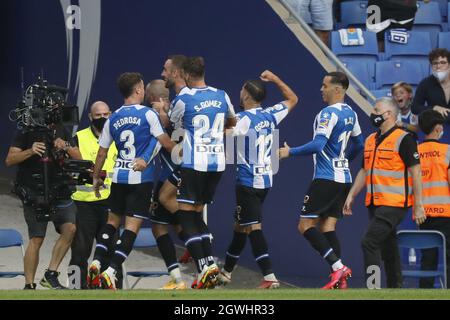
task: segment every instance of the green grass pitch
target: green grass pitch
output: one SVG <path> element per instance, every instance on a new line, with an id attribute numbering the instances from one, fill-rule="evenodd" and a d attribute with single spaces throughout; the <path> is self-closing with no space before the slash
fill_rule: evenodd
<path id="1" fill-rule="evenodd" d="M 195 290 L 173 291 L 149 290 L 126 290 L 117 292 L 102 290 L 83 291 L 73 290 L 65 290 L 61 291 L 51 290 L 25 291 L 21 290 L 0 290 L 0 300 L 37 299 L 49 300 L 56 299 L 109 300 L 139 300 L 143 299 L 158 300 L 203 300 L 207 299 L 218 300 L 359 300 L 363 299 L 376 300 L 395 300 L 399 299 L 412 300 L 418 299 L 423 300 L 432 300 L 441 299 L 450 300 L 450 291 L 437 289 L 433 290 L 405 289 L 385 289 L 377 290 L 359 289 L 337 290 L 324 291 L 317 289 L 282 289 L 272 290 L 238 289 L 235 290 L 227 289 L 225 290 Z"/>

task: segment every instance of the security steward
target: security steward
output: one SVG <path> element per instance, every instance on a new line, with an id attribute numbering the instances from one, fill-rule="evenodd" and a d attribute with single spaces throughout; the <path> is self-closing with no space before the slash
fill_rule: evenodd
<path id="1" fill-rule="evenodd" d="M 117 150 L 114 143 L 109 150 L 108 155 L 103 168 L 106 172 L 106 176 L 103 187 L 100 191 L 101 197 L 97 199 L 92 185 L 88 184 L 77 186 L 77 191 L 71 196 L 77 207 L 76 223 L 77 227 L 76 235 L 71 247 L 71 258 L 70 265 L 77 265 L 80 269 L 80 289 L 87 289 L 87 276 L 88 260 L 91 254 L 94 239 L 98 236 L 101 229 L 107 222 L 108 212 L 108 198 L 110 193 L 110 189 L 112 178 L 112 174 L 117 154 Z M 92 104 L 89 115 L 90 126 L 77 132 L 74 139 L 80 150 L 83 160 L 88 160 L 95 161 L 99 147 L 98 140 L 107 119 L 111 113 L 108 105 L 100 100 Z M 77 288 L 77 283 L 72 284 Z"/>
<path id="2" fill-rule="evenodd" d="M 399 110 L 391 98 L 381 98 L 376 101 L 373 112 L 370 116 L 372 124 L 380 130 L 371 134 L 365 142 L 363 165 L 357 176 L 344 205 L 344 215 L 352 215 L 351 207 L 357 194 L 366 186 L 367 190 L 365 204 L 368 208 L 370 221 L 362 242 L 366 278 L 372 275 L 374 266 L 380 267 L 380 251 L 385 264 L 387 285 L 391 288 L 397 288 L 402 286 L 401 266 L 396 233 L 396 228 L 405 216 L 409 207 L 414 203 L 413 214 L 418 225 L 422 224 L 426 219 L 422 202 L 422 191 L 420 162 L 416 142 L 410 134 L 395 125 Z"/>
<path id="3" fill-rule="evenodd" d="M 425 139 L 418 147 L 420 157 L 422 172 L 423 194 L 423 203 L 425 212 L 427 219 L 420 227 L 421 230 L 436 230 L 441 232 L 446 236 L 447 289 L 450 283 L 449 278 L 450 275 L 448 266 L 450 262 L 450 184 L 449 176 L 450 158 L 450 145 L 438 142 L 443 137 L 445 120 L 441 114 L 434 110 L 430 109 L 423 112 L 419 117 L 419 127 L 425 134 Z M 436 270 L 438 265 L 438 248 L 422 250 L 421 270 Z M 420 288 L 433 288 L 435 278 L 420 278 Z"/>

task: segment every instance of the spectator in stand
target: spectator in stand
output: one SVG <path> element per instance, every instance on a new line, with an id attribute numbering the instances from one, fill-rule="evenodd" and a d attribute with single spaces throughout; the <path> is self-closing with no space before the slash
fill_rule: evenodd
<path id="1" fill-rule="evenodd" d="M 311 15 L 312 25 L 314 30 L 317 35 L 322 41 L 325 45 L 329 46 L 329 41 L 330 31 L 333 30 L 333 0 L 297 0 L 300 12 L 301 17 L 305 20 L 308 15 Z"/>
<path id="2" fill-rule="evenodd" d="M 443 48 L 438 48 L 431 51 L 429 55 L 429 60 L 432 67 L 432 74 L 421 81 L 416 91 L 412 106 L 412 112 L 415 114 L 419 114 L 428 109 L 432 109 L 438 112 L 443 116 L 447 123 L 449 122 L 450 102 L 450 68 L 449 64 L 450 58 L 450 51 Z"/>
<path id="3" fill-rule="evenodd" d="M 368 16 L 366 22 L 367 30 L 373 32 L 377 33 L 379 51 L 384 53 L 384 36 L 386 30 L 399 28 L 411 30 L 413 25 L 415 16 L 417 9 L 417 0 L 368 0 Z M 379 10 L 374 10 L 370 8 L 372 6 L 378 6 Z M 377 15 L 377 11 L 381 15 L 378 19 Z M 427 0 L 423 2 L 428 2 L 431 0 Z"/>
<path id="4" fill-rule="evenodd" d="M 411 110 L 411 106 L 412 102 L 414 96 L 412 87 L 408 83 L 401 81 L 403 82 L 398 82 L 392 86 L 391 91 L 392 97 L 399 109 L 399 114 L 396 122 L 397 126 L 413 133 L 418 132 L 418 119 L 417 115 L 413 114 Z"/>

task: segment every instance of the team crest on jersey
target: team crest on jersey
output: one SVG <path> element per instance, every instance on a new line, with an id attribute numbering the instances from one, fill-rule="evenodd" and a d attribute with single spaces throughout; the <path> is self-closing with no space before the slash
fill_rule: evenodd
<path id="1" fill-rule="evenodd" d="M 319 123 L 319 127 L 327 128 L 325 127 L 327 127 L 329 123 L 329 119 L 322 119 L 324 118 L 320 119 Z"/>
<path id="2" fill-rule="evenodd" d="M 319 127 L 325 128 L 328 127 L 328 126 L 330 119 L 331 116 L 329 112 L 324 112 L 320 118 L 319 123 Z"/>
<path id="3" fill-rule="evenodd" d="M 308 203 L 309 199 L 310 199 L 309 195 L 305 195 L 304 198 L 304 204 Z"/>

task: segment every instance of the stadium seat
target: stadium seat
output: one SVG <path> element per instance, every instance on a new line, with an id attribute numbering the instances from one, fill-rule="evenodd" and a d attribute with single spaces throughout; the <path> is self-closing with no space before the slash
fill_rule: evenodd
<path id="1" fill-rule="evenodd" d="M 375 97 L 377 99 L 383 97 L 392 97 L 391 93 L 391 89 L 382 89 L 380 90 L 371 90 L 371 92 Z"/>
<path id="2" fill-rule="evenodd" d="M 129 271 L 128 272 L 124 262 L 123 269 L 125 284 L 126 289 L 133 289 L 138 283 L 141 279 L 151 277 L 158 277 L 168 275 L 168 271 L 157 271 L 153 270 L 137 271 Z M 155 238 L 153 236 L 151 228 L 141 228 L 137 236 L 132 249 L 145 249 L 154 248 L 157 246 Z M 130 286 L 128 279 L 129 276 L 137 278 L 135 282 Z"/>
<path id="3" fill-rule="evenodd" d="M 417 278 L 434 277 L 439 279 L 440 284 L 443 289 L 447 289 L 446 280 L 446 241 L 445 237 L 441 232 L 433 230 L 402 230 L 404 231 L 397 231 L 398 245 L 400 249 L 404 248 L 408 249 L 412 248 L 417 249 L 426 249 L 437 248 L 441 250 L 440 256 L 441 260 L 442 270 L 439 270 L 439 265 L 437 270 L 433 271 L 425 271 L 413 269 L 414 270 L 406 269 L 404 266 L 402 272 L 403 277 L 410 278 Z"/>
<path id="4" fill-rule="evenodd" d="M 428 3 L 424 3 L 423 1 L 418 1 L 417 4 L 418 9 L 415 16 L 414 24 L 433 24 L 440 25 L 442 22 L 441 14 L 441 10 L 438 3 L 433 1 Z"/>
<path id="5" fill-rule="evenodd" d="M 397 82 L 404 81 L 408 83 L 413 86 L 417 86 L 420 82 L 425 76 L 424 75 L 421 67 L 419 64 L 409 61 L 382 61 L 376 63 L 375 68 L 375 80 L 377 89 L 387 89 Z"/>
<path id="6" fill-rule="evenodd" d="M 331 49 L 336 56 L 345 63 L 349 63 L 353 64 L 358 63 L 363 63 L 367 65 L 371 81 L 372 83 L 375 75 L 375 64 L 378 60 L 378 47 L 377 43 L 376 34 L 371 32 L 363 31 L 363 36 L 365 43 L 361 46 L 343 46 L 341 43 L 339 33 L 338 31 L 333 31 L 331 34 Z"/>
<path id="7" fill-rule="evenodd" d="M 374 63 L 371 61 L 358 60 L 354 60 L 347 58 L 340 59 L 344 65 L 365 87 L 369 89 L 373 87 L 374 83 L 374 74 L 370 71 L 374 70 Z"/>
<path id="8" fill-rule="evenodd" d="M 420 56 L 427 57 L 429 53 L 432 49 L 430 38 L 428 32 L 410 31 L 407 44 L 394 43 L 388 40 L 388 33 L 385 34 L 385 59 L 388 60 L 392 57 L 407 56 L 409 57 L 414 56 Z"/>
<path id="9" fill-rule="evenodd" d="M 13 229 L 0 229 L 0 248 L 21 247 L 22 257 L 23 259 L 24 254 L 23 239 L 21 234 L 17 230 Z M 0 274 L 0 278 L 13 278 L 19 276 L 24 276 L 24 271 L 2 271 Z M 6 262 L 6 260 L 2 260 L 2 262 Z"/>
<path id="10" fill-rule="evenodd" d="M 450 50 L 450 32 L 440 32 L 438 38 L 438 47 L 441 48 L 445 48 L 449 50 Z"/>
<path id="11" fill-rule="evenodd" d="M 419 64 L 422 70 L 422 73 L 424 77 L 430 74 L 430 65 L 428 59 L 428 53 L 432 50 L 430 38 L 428 32 L 411 31 L 413 32 L 408 32 L 410 36 L 407 44 L 403 44 L 395 43 L 388 41 L 388 34 L 385 35 L 385 49 L 384 58 L 387 60 L 404 61 L 402 62 L 409 61 Z"/>
<path id="12" fill-rule="evenodd" d="M 341 43 L 339 33 L 338 31 L 333 31 L 331 34 L 331 49 L 336 56 L 346 56 L 350 55 L 354 56 L 356 55 L 361 56 L 372 57 L 378 60 L 378 49 L 376 35 L 374 32 L 363 31 L 364 45 L 348 46 L 343 46 Z"/>
<path id="13" fill-rule="evenodd" d="M 447 21 L 448 13 L 448 0 L 430 0 L 433 2 L 437 2 L 439 5 L 439 7 L 441 15 L 442 21 Z"/>
<path id="14" fill-rule="evenodd" d="M 438 2 L 433 2 L 425 3 L 421 1 L 417 2 L 418 9 L 416 13 L 413 28 L 414 31 L 420 31 L 429 32 L 432 47 L 435 48 L 437 47 L 437 38 L 439 32 L 443 31 L 443 26 L 440 8 Z"/>
<path id="15" fill-rule="evenodd" d="M 341 22 L 340 27 L 345 28 L 350 26 L 355 27 L 359 27 L 365 29 L 366 27 L 366 21 L 367 15 L 366 11 L 367 7 L 367 1 L 348 1 L 346 2 L 342 2 L 340 6 L 341 18 Z"/>

